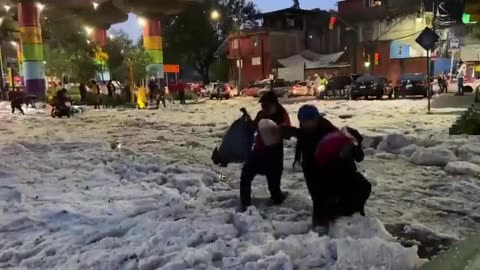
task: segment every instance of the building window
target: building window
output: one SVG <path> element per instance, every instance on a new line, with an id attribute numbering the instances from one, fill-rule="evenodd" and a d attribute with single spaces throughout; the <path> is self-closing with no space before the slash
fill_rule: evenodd
<path id="1" fill-rule="evenodd" d="M 378 6 L 381 6 L 382 5 L 382 1 L 380 0 L 364 0 L 364 7 L 367 8 Z"/>
<path id="2" fill-rule="evenodd" d="M 238 39 L 234 39 L 232 42 L 232 48 L 234 49 L 238 49 L 239 47 L 239 40 Z"/>
<path id="3" fill-rule="evenodd" d="M 260 38 L 258 37 L 253 37 L 252 39 L 253 47 L 258 47 L 260 42 Z"/>
<path id="4" fill-rule="evenodd" d="M 252 60 L 252 66 L 256 66 L 261 65 L 261 57 L 253 57 Z"/>
<path id="5" fill-rule="evenodd" d="M 287 25 L 287 27 L 295 27 L 295 19 L 292 17 L 286 19 Z"/>

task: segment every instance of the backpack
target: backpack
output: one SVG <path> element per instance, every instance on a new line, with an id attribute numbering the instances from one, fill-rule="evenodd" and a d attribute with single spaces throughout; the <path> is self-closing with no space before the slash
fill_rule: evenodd
<path id="1" fill-rule="evenodd" d="M 339 131 L 335 131 L 328 134 L 323 138 L 317 146 L 315 154 L 315 162 L 321 166 L 326 165 L 332 160 L 339 157 L 339 156 L 345 148 L 353 144 L 352 138 L 340 130 Z"/>

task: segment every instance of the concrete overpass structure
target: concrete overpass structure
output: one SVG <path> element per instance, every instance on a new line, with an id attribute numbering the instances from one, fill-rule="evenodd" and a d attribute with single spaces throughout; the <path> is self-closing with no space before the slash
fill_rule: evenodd
<path id="1" fill-rule="evenodd" d="M 45 92 L 45 72 L 41 21 L 46 18 L 66 18 L 77 21 L 81 25 L 87 25 L 91 39 L 100 48 L 106 45 L 107 39 L 107 30 L 113 24 L 120 23 L 126 21 L 130 12 L 145 18 L 143 34 L 144 38 L 144 47 L 146 51 L 152 58 L 149 68 L 154 69 L 163 77 L 163 52 L 160 17 L 177 14 L 190 3 L 198 0 L 37 0 L 0 0 L 0 17 L 4 24 L 8 24 L 9 28 L 18 29 L 19 49 L 19 60 L 24 63 L 22 68 L 26 93 L 43 96 Z"/>

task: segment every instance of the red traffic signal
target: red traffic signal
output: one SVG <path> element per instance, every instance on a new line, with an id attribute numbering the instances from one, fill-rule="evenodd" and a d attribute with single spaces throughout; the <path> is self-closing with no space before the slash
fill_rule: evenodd
<path id="1" fill-rule="evenodd" d="M 380 61 L 380 54 L 379 53 L 375 53 L 374 56 L 374 61 L 375 65 L 378 65 Z"/>
<path id="2" fill-rule="evenodd" d="M 337 21 L 337 18 L 333 16 L 330 17 L 329 26 L 329 30 L 333 30 Z"/>

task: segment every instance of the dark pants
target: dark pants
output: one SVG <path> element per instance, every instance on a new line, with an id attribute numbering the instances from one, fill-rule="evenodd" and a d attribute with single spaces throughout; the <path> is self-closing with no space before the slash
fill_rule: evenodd
<path id="1" fill-rule="evenodd" d="M 336 206 L 337 212 L 337 217 L 342 216 L 350 216 L 356 213 L 361 213 L 359 214 L 365 215 L 365 205 L 371 193 L 371 185 L 365 177 L 359 172 L 355 172 L 352 176 L 351 182 L 345 187 L 341 189 L 340 196 Z"/>
<path id="2" fill-rule="evenodd" d="M 12 114 L 15 113 L 15 110 L 19 110 L 23 116 L 24 114 L 24 112 L 21 106 L 22 105 L 18 105 L 16 104 L 11 106 L 12 110 Z"/>
<path id="3" fill-rule="evenodd" d="M 272 202 L 275 204 L 281 204 L 285 198 L 285 197 L 281 190 L 281 179 L 283 171 L 283 145 L 278 145 L 276 146 L 267 147 L 264 152 L 260 153 L 255 150 L 252 151 L 242 169 L 240 183 L 240 196 L 242 207 L 246 208 L 251 205 L 251 184 L 257 174 L 266 176 Z"/>
<path id="4" fill-rule="evenodd" d="M 346 172 L 334 175 L 321 175 L 316 176 L 311 173 L 305 175 L 308 190 L 311 196 L 313 205 L 312 218 L 313 226 L 324 226 L 339 217 L 346 216 L 350 216 L 356 213 L 360 213 L 361 215 L 365 215 L 364 207 L 371 193 L 371 185 L 359 171 L 354 172 Z"/>
<path id="5" fill-rule="evenodd" d="M 156 97 L 156 108 L 159 109 L 160 101 L 165 109 L 166 108 L 166 104 L 165 95 L 159 94 Z"/>
<path id="6" fill-rule="evenodd" d="M 179 91 L 179 94 L 180 104 L 186 104 L 185 97 L 185 92 L 183 91 Z"/>
<path id="7" fill-rule="evenodd" d="M 100 109 L 101 101 L 101 99 L 100 95 L 94 95 L 94 109 Z"/>
<path id="8" fill-rule="evenodd" d="M 86 102 L 86 91 L 80 90 L 80 95 L 82 104 L 84 102 Z"/>
<path id="9" fill-rule="evenodd" d="M 457 79 L 457 83 L 458 89 L 457 94 L 463 94 L 464 78 L 459 78 Z"/>

